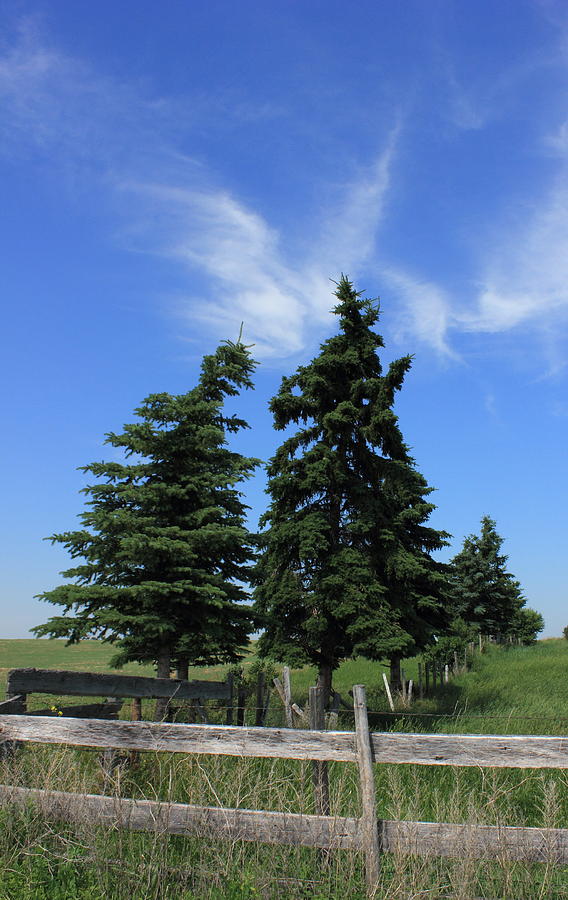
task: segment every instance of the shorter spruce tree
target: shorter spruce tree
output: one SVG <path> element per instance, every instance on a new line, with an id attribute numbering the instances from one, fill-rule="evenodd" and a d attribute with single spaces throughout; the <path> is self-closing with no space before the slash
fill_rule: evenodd
<path id="1" fill-rule="evenodd" d="M 507 569 L 507 556 L 501 553 L 503 538 L 497 533 L 495 520 L 485 515 L 481 521 L 481 530 L 479 535 L 472 534 L 465 538 L 462 549 L 450 563 L 451 605 L 453 615 L 476 627 L 482 633 L 500 638 L 509 635 L 514 627 L 515 618 L 526 602 L 519 583 Z"/>
<path id="2" fill-rule="evenodd" d="M 255 365 L 248 348 L 239 342 L 223 342 L 214 354 L 204 357 L 198 385 L 183 395 L 152 394 L 136 409 L 137 422 L 125 426 L 122 434 L 108 433 L 106 443 L 124 454 L 124 462 L 96 462 L 82 468 L 97 480 L 85 489 L 88 509 L 81 514 L 82 529 L 53 535 L 50 541 L 63 545 L 78 562 L 61 574 L 71 581 L 39 596 L 64 610 L 33 630 L 37 636 L 65 637 L 70 644 L 87 637 L 97 637 L 118 646 L 112 663 L 118 667 L 128 661 L 155 662 L 158 676 L 169 677 L 171 669 L 177 666 L 178 676 L 187 678 L 188 665 L 230 662 L 239 659 L 252 629 L 253 619 L 245 588 L 256 542 L 245 525 L 246 509 L 238 488 L 259 463 L 228 448 L 226 436 L 248 426 L 239 416 L 223 414 L 224 399 L 252 386 L 251 378 Z"/>

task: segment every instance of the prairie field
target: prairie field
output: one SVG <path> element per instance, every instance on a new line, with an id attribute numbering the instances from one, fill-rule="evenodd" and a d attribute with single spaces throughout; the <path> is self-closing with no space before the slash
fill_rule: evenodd
<path id="1" fill-rule="evenodd" d="M 0 810 L 0 900 L 88 900 L 233 898 L 363 898 L 365 894 L 363 863 L 359 853 L 220 841 L 209 835 L 197 838 L 128 832 L 110 826 L 52 823 L 32 804 L 23 810 L 7 807 Z M 0 763 L 2 783 L 59 790 L 210 805 L 309 813 L 314 811 L 311 762 L 141 753 L 133 764 L 126 753 L 109 778 L 102 769 L 99 752 L 28 744 Z M 390 713 L 382 687 L 383 666 L 363 660 L 348 661 L 335 673 L 334 684 L 348 702 L 348 691 L 354 683 L 366 683 L 372 730 L 388 730 L 515 734 L 566 734 L 568 729 L 567 640 L 546 640 L 529 647 L 495 648 L 475 657 L 472 668 L 405 710 Z M 391 819 L 568 828 L 568 771 L 377 765 L 375 769 L 378 816 Z M 521 900 L 525 898 L 568 898 L 568 867 L 515 862 L 411 857 L 396 853 L 383 855 L 378 898 L 477 898 Z M 68 648 L 59 640 L 0 641 L 1 678 L 12 667 L 60 668 L 101 672 L 108 671 L 112 648 L 94 641 Z M 359 816 L 358 775 L 354 764 L 332 763 L 329 767 L 332 814 Z M 293 700 L 302 706 L 316 674 L 311 669 L 292 671 Z M 190 677 L 220 679 L 227 671 L 221 667 L 191 671 Z M 281 703 L 274 693 L 267 724 L 282 724 Z M 339 729 L 353 730 L 353 715 L 347 709 L 340 713 Z M 405 662 L 406 677 L 416 679 L 418 659 Z M 46 695 L 31 696 L 30 707 L 46 707 Z M 131 674 L 152 674 L 151 670 L 132 665 L 122 670 Z M 253 644 L 244 668 L 255 660 Z M 129 718 L 128 703 L 120 716 Z M 64 698 L 48 698 L 57 706 Z"/>

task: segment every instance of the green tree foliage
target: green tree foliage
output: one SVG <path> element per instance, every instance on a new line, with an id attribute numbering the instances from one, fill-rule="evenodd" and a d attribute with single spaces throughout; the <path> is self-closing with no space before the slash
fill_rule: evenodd
<path id="1" fill-rule="evenodd" d="M 445 583 L 444 567 L 432 559 L 431 552 L 443 546 L 447 535 L 424 525 L 434 507 L 427 499 L 431 490 L 416 468 L 400 432 L 392 404 L 412 361 L 410 357 L 399 358 L 383 373 L 378 353 L 384 342 L 373 328 L 378 318 L 378 305 L 357 293 L 343 276 L 336 292 L 339 333 L 321 345 L 319 356 L 284 379 L 270 406 L 277 430 L 296 429 L 283 442 L 268 466 L 270 505 L 261 522 L 263 550 L 256 574 L 255 606 L 266 629 L 259 642 L 260 653 L 292 664 L 315 663 L 325 694 L 329 692 L 332 672 L 346 656 L 363 655 L 371 659 L 400 658 L 426 646 L 445 621 L 442 599 Z"/>
<path id="2" fill-rule="evenodd" d="M 224 399 L 252 386 L 251 377 L 256 365 L 240 339 L 237 343 L 223 342 L 214 354 L 204 357 L 198 386 L 183 395 L 153 394 L 136 410 L 137 422 L 125 426 L 122 434 L 109 433 L 105 442 L 124 454 L 125 462 L 96 462 L 82 468 L 98 480 L 83 491 L 89 498 L 80 530 L 52 535 L 51 542 L 63 544 L 74 559 L 83 560 L 61 574 L 73 581 L 40 595 L 44 600 L 64 608 L 64 613 L 33 629 L 38 636 L 66 637 L 71 644 L 92 635 L 117 644 L 119 651 L 113 661 L 116 666 L 129 661 L 156 661 L 159 675 L 168 676 L 173 665 L 185 678 L 188 664 L 206 664 L 237 660 L 250 632 L 252 620 L 243 584 L 249 580 L 249 565 L 254 556 L 254 540 L 245 527 L 245 509 L 238 486 L 259 463 L 228 448 L 226 436 L 246 427 L 246 422 L 223 411 Z"/>
<path id="3" fill-rule="evenodd" d="M 535 642 L 539 633 L 544 629 L 544 620 L 542 615 L 538 612 L 528 607 L 523 607 L 516 612 L 514 616 L 510 631 L 511 636 L 517 639 L 523 644 L 531 644 Z"/>
<path id="4" fill-rule="evenodd" d="M 478 634 L 477 628 L 458 617 L 450 622 L 445 630 L 438 638 L 435 644 L 432 644 L 424 655 L 425 660 L 434 661 L 442 665 L 453 665 L 455 652 L 461 658 L 469 643 L 476 639 Z"/>
<path id="5" fill-rule="evenodd" d="M 469 535 L 464 541 L 463 548 L 451 561 L 452 609 L 454 616 L 476 626 L 481 632 L 503 638 L 512 633 L 515 618 L 526 602 L 519 583 L 506 569 L 507 556 L 500 553 L 503 540 L 497 532 L 495 521 L 488 516 L 484 516 L 481 521 L 481 531 L 479 535 Z"/>

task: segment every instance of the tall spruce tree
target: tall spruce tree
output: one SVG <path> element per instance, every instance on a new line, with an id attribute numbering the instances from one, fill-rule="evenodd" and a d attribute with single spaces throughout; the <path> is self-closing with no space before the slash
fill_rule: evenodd
<path id="1" fill-rule="evenodd" d="M 475 625 L 481 632 L 498 637 L 504 637 L 513 631 L 516 614 L 523 608 L 526 602 L 519 583 L 506 567 L 508 557 L 500 552 L 504 539 L 497 533 L 495 520 L 485 515 L 481 520 L 481 530 L 479 535 L 472 534 L 465 538 L 462 549 L 450 563 L 452 605 L 453 615 Z"/>
<path id="2" fill-rule="evenodd" d="M 330 695 L 332 672 L 344 658 L 359 654 L 375 660 L 389 659 L 396 680 L 400 658 L 412 654 L 428 644 L 445 623 L 443 601 L 446 579 L 444 567 L 432 559 L 431 552 L 445 545 L 446 534 L 425 526 L 434 505 L 426 500 L 431 490 L 416 468 L 400 432 L 392 404 L 412 361 L 410 357 L 398 359 L 383 373 L 378 353 L 384 342 L 373 328 L 378 318 L 378 305 L 357 293 L 344 276 L 336 290 L 339 333 L 322 344 L 319 355 L 292 376 L 283 378 L 279 392 L 270 403 L 276 429 L 297 428 L 280 446 L 268 466 L 270 507 L 261 520 L 261 556 L 256 569 L 255 607 L 265 627 L 259 643 L 260 653 L 283 661 L 316 664 L 325 698 Z"/>
<path id="3" fill-rule="evenodd" d="M 112 663 L 119 666 L 128 661 L 155 662 L 158 676 L 168 677 L 173 666 L 186 679 L 188 666 L 238 660 L 252 628 L 251 611 L 243 584 L 249 580 L 249 565 L 254 556 L 254 539 L 245 526 L 245 508 L 238 486 L 260 462 L 228 449 L 226 436 L 248 426 L 240 417 L 223 414 L 224 399 L 252 387 L 251 376 L 256 365 L 240 339 L 237 343 L 223 342 L 214 354 L 204 357 L 198 386 L 176 397 L 166 393 L 150 395 L 135 412 L 139 420 L 125 426 L 122 434 L 109 433 L 105 442 L 124 453 L 125 462 L 96 462 L 81 468 L 95 477 L 98 482 L 84 489 L 90 508 L 81 515 L 83 529 L 53 535 L 50 541 L 64 545 L 73 558 L 84 560 L 61 574 L 73 581 L 40 595 L 41 599 L 63 607 L 64 613 L 33 629 L 38 636 L 65 637 L 71 644 L 91 635 L 116 644 L 119 650 Z"/>

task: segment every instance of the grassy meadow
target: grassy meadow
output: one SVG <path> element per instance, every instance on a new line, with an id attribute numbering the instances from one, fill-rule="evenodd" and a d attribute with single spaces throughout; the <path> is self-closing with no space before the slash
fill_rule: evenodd
<path id="1" fill-rule="evenodd" d="M 364 898 L 363 864 L 359 854 L 339 850 L 329 856 L 313 850 L 216 841 L 212 836 L 189 839 L 159 834 L 138 834 L 107 827 L 56 824 L 45 819 L 38 808 L 0 810 L 0 900 L 127 900 L 179 900 L 267 898 Z M 335 687 L 347 698 L 352 683 L 366 683 L 374 730 L 564 734 L 568 733 L 568 641 L 547 639 L 531 647 L 494 648 L 475 658 L 472 669 L 405 711 L 390 714 L 382 686 L 383 666 L 363 660 L 347 661 L 334 676 Z M 311 763 L 282 760 L 263 760 L 143 753 L 133 766 L 125 754 L 109 782 L 102 769 L 98 752 L 25 744 L 13 758 L 0 761 L 2 783 L 211 805 L 313 813 Z M 568 772 L 560 771 L 376 765 L 378 813 L 384 818 L 568 828 Z M 384 857 L 377 898 L 479 898 L 521 900 L 568 898 L 568 867 L 521 863 L 413 858 L 390 853 Z M 112 648 L 93 641 L 67 649 L 60 640 L 0 641 L 0 675 L 19 665 L 108 672 Z M 338 815 L 359 815 L 357 770 L 352 764 L 330 764 L 332 812 Z M 302 706 L 314 678 L 313 669 L 292 672 L 292 698 Z M 192 671 L 190 677 L 222 679 L 225 668 Z M 278 697 L 273 697 L 271 715 L 274 725 L 283 721 Z M 418 659 L 405 662 L 406 677 L 416 678 Z M 341 713 L 339 728 L 352 729 L 352 714 Z M 150 669 L 132 665 L 122 671 L 151 675 Z M 47 698 L 37 694 L 29 705 L 44 706 Z M 244 667 L 255 659 L 253 646 Z"/>

